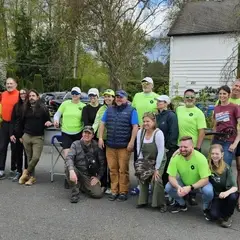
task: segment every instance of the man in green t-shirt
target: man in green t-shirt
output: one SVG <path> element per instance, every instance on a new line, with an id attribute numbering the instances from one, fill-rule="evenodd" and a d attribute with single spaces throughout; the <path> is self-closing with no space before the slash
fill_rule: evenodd
<path id="1" fill-rule="evenodd" d="M 135 94 L 134 99 L 133 97 L 132 105 L 136 110 L 138 114 L 139 125 L 141 126 L 143 122 L 143 120 L 142 119 L 145 112 L 156 112 L 157 114 L 157 109 L 155 97 L 156 99 L 159 95 L 154 92 L 153 91 L 154 84 L 152 78 L 148 77 L 145 77 L 141 82 L 143 91 Z"/>
<path id="2" fill-rule="evenodd" d="M 171 198 L 172 198 L 177 202 L 172 208 L 171 212 L 176 213 L 182 211 L 187 211 L 187 206 L 183 197 L 187 195 L 192 192 L 197 193 L 199 190 L 202 194 L 203 204 L 203 210 L 205 215 L 208 210 L 210 203 L 212 200 L 214 195 L 212 186 L 209 182 L 209 177 L 211 174 L 208 164 L 207 160 L 203 154 L 196 150 L 194 150 L 193 139 L 189 136 L 185 136 L 180 139 L 180 154 L 173 157 L 170 162 L 167 172 L 169 175 L 169 181 L 165 188 L 165 192 L 167 192 Z"/>

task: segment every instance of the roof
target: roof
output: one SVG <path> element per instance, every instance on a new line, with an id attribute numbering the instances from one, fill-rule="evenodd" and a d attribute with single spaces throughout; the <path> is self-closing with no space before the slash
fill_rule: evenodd
<path id="1" fill-rule="evenodd" d="M 214 34 L 227 33 L 240 32 L 240 0 L 216 0 L 214 1 L 212 0 L 210 1 L 190 2 L 185 4 L 184 8 L 180 12 L 177 18 L 172 26 L 167 36 L 195 35 L 206 34 Z"/>

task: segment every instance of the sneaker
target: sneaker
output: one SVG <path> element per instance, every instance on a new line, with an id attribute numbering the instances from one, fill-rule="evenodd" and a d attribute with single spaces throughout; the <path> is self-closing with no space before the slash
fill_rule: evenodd
<path id="1" fill-rule="evenodd" d="M 111 194 L 108 198 L 109 201 L 114 201 L 118 198 L 118 194 Z"/>
<path id="2" fill-rule="evenodd" d="M 211 221 L 212 219 L 211 218 L 209 209 L 205 209 L 204 211 L 203 209 L 203 213 L 206 221 Z"/>
<path id="3" fill-rule="evenodd" d="M 122 202 L 126 201 L 128 198 L 127 194 L 124 194 L 122 193 L 118 196 L 117 201 Z"/>
<path id="4" fill-rule="evenodd" d="M 176 205 L 173 205 L 170 211 L 172 213 L 177 213 L 183 211 L 181 212 L 186 212 L 188 209 L 186 204 L 184 205 L 183 206 L 177 203 L 174 204 Z"/>
<path id="5" fill-rule="evenodd" d="M 5 179 L 5 172 L 1 170 L 0 171 L 0 180 Z"/>
<path id="6" fill-rule="evenodd" d="M 12 169 L 9 173 L 8 179 L 11 180 L 15 177 L 16 173 L 16 170 L 12 171 Z"/>
<path id="7" fill-rule="evenodd" d="M 110 195 L 112 193 L 110 188 L 108 188 L 105 190 L 105 194 Z"/>
<path id="8" fill-rule="evenodd" d="M 79 194 L 74 194 L 76 195 L 71 196 L 70 202 L 73 203 L 78 203 L 80 199 L 80 198 Z"/>
<path id="9" fill-rule="evenodd" d="M 26 186 L 32 186 L 35 182 L 36 184 L 36 177 L 35 179 L 32 175 L 29 180 L 26 182 L 25 183 Z"/>
<path id="10" fill-rule="evenodd" d="M 12 178 L 12 182 L 18 182 L 20 177 L 21 177 L 21 173 L 17 172 L 16 172 L 14 177 Z"/>
<path id="11" fill-rule="evenodd" d="M 232 219 L 230 218 L 226 218 L 228 219 L 222 219 L 221 223 L 220 221 L 220 226 L 224 228 L 228 228 L 231 227 L 232 223 Z"/>

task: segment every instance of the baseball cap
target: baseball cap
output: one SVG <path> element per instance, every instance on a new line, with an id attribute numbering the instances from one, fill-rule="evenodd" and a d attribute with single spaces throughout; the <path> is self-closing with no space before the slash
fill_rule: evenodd
<path id="1" fill-rule="evenodd" d="M 106 89 L 103 93 L 103 95 L 110 95 L 114 97 L 115 97 L 115 92 L 111 89 Z"/>
<path id="2" fill-rule="evenodd" d="M 78 94 L 76 95 L 81 94 L 81 89 L 78 87 L 74 87 L 71 89 L 71 93 L 74 93 L 72 92 L 76 93 Z"/>
<path id="3" fill-rule="evenodd" d="M 140 82 L 147 82 L 153 84 L 153 79 L 150 77 L 146 77 Z"/>
<path id="4" fill-rule="evenodd" d="M 85 126 L 83 130 L 83 132 L 88 132 L 94 134 L 94 128 L 93 130 L 92 126 Z"/>
<path id="5" fill-rule="evenodd" d="M 89 88 L 88 95 L 92 94 L 93 95 L 97 95 L 99 98 L 99 92 L 97 88 L 91 88 L 90 90 Z"/>
<path id="6" fill-rule="evenodd" d="M 172 103 L 171 102 L 171 98 L 170 100 L 169 96 L 165 95 L 160 95 L 159 97 L 155 98 L 155 100 L 160 101 L 164 101 L 168 104 Z"/>
<path id="7" fill-rule="evenodd" d="M 116 96 L 124 97 L 128 97 L 128 93 L 127 95 L 126 91 L 122 90 L 118 90 L 117 92 L 116 90 Z"/>

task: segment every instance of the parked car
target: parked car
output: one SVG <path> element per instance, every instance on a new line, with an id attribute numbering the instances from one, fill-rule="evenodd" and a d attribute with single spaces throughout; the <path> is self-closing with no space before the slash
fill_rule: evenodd
<path id="1" fill-rule="evenodd" d="M 63 98 L 61 99 L 53 99 L 49 100 L 49 105 L 50 115 L 53 116 L 61 104 L 63 102 L 67 100 L 73 99 L 72 98 L 71 92 L 67 92 Z M 89 99 L 88 94 L 84 92 L 82 92 L 81 95 L 80 99 L 82 103 L 88 104 L 90 100 Z M 103 104 L 104 102 L 104 101 L 103 97 L 100 97 L 99 100 L 100 104 Z"/>
<path id="2" fill-rule="evenodd" d="M 66 92 L 48 92 L 44 93 L 40 96 L 42 97 L 40 97 L 44 104 L 48 106 L 49 105 L 49 101 L 55 99 L 59 100 L 62 99 L 63 99 L 63 98 L 66 94 Z"/>

